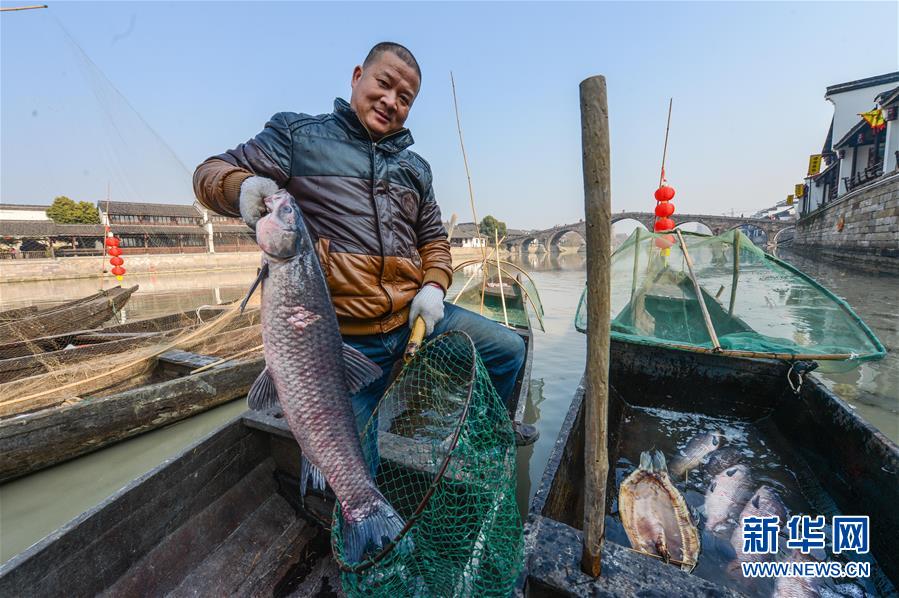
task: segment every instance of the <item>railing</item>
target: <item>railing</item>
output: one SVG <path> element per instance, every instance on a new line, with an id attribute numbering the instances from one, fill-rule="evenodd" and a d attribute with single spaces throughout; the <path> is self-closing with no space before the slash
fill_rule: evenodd
<path id="1" fill-rule="evenodd" d="M 40 250 L 38 251 L 26 251 L 4 252 L 0 252 L 0 260 L 25 259 L 44 259 L 52 257 L 49 250 Z"/>
<path id="2" fill-rule="evenodd" d="M 868 183 L 869 182 L 880 177 L 883 173 L 883 162 L 881 161 L 870 166 L 850 177 L 843 177 L 847 190 L 850 191 Z"/>

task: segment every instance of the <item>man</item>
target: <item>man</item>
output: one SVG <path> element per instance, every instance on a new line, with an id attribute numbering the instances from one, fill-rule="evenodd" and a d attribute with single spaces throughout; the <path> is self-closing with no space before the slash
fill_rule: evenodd
<path id="1" fill-rule="evenodd" d="M 297 199 L 317 248 L 344 340 L 381 366 L 384 375 L 352 398 L 360 431 L 385 390 L 393 364 L 401 358 L 415 318 L 423 318 L 428 336 L 455 329 L 465 331 L 472 339 L 501 398 L 510 402 L 516 376 L 524 361 L 524 343 L 517 334 L 489 320 L 443 301 L 453 275 L 447 234 L 433 193 L 431 169 L 425 160 L 407 148 L 414 142 L 408 129 L 403 127 L 421 84 L 421 70 L 410 50 L 396 43 L 382 42 L 373 47 L 363 63 L 353 69 L 351 102 L 336 99 L 333 113 L 316 116 L 283 112 L 274 115 L 259 135 L 234 149 L 206 160 L 194 172 L 194 191 L 205 207 L 224 215 L 241 216 L 252 229 L 266 210 L 262 199 L 284 187 Z M 537 439 L 535 427 L 515 423 L 518 443 L 527 445 Z"/>

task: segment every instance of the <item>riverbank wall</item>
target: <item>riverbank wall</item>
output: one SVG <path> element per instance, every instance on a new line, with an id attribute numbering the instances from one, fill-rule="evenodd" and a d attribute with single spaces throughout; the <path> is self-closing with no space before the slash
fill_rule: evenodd
<path id="1" fill-rule="evenodd" d="M 847 193 L 835 201 L 801 218 L 796 225 L 792 250 L 813 258 L 850 264 L 868 271 L 899 275 L 899 172 L 858 190 Z"/>
<path id="2" fill-rule="evenodd" d="M 204 272 L 254 269 L 260 265 L 261 256 L 260 252 L 237 252 L 233 253 L 206 253 L 125 255 L 126 281 L 128 275 L 147 274 L 181 274 L 193 272 Z M 12 283 L 99 277 L 106 262 L 98 256 L 90 257 L 64 257 L 53 259 L 32 259 L 0 260 L 0 283 Z M 459 248 L 452 248 L 453 264 L 482 256 L 481 249 Z"/>

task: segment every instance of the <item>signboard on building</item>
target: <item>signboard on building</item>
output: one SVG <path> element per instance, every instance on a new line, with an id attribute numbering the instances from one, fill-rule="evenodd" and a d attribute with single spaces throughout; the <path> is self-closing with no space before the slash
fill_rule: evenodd
<path id="1" fill-rule="evenodd" d="M 794 188 L 794 194 L 796 198 L 801 198 L 804 196 L 804 192 L 805 186 L 804 184 L 796 184 Z"/>
<path id="2" fill-rule="evenodd" d="M 809 157 L 808 171 L 807 176 L 813 176 L 819 173 L 822 159 L 822 154 L 816 154 Z"/>
<path id="3" fill-rule="evenodd" d="M 794 194 L 793 196 L 792 194 L 787 196 L 786 202 L 788 206 L 792 206 L 794 202 Z"/>

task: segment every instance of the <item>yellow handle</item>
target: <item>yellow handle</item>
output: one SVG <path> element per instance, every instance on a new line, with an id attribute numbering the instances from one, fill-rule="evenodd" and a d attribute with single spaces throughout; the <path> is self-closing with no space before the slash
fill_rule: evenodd
<path id="1" fill-rule="evenodd" d="M 407 363 L 412 359 L 420 347 L 425 336 L 426 326 L 424 321 L 419 315 L 414 322 L 413 327 L 404 355 L 404 362 Z"/>

